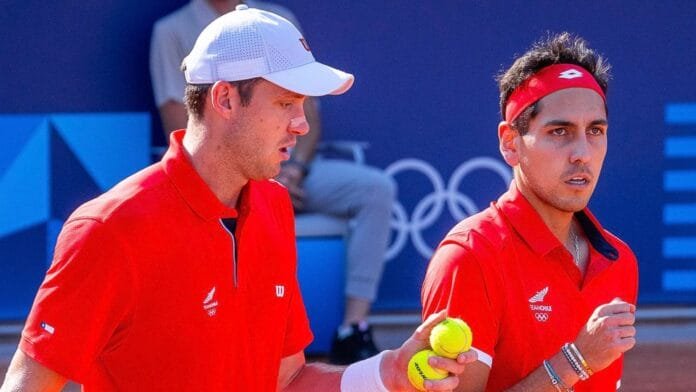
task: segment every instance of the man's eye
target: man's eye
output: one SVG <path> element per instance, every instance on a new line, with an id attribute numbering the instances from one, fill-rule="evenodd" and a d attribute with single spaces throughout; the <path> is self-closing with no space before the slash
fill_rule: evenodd
<path id="1" fill-rule="evenodd" d="M 562 136 L 566 134 L 567 132 L 565 128 L 556 128 L 551 131 L 551 134 L 558 136 Z"/>

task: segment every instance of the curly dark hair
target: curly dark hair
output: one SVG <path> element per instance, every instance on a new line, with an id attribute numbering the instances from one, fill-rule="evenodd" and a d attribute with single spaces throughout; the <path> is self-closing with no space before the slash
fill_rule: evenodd
<path id="1" fill-rule="evenodd" d="M 190 115 L 199 120 L 203 118 L 203 110 L 205 101 L 212 84 L 187 84 L 185 89 L 184 98 L 184 102 Z M 256 78 L 228 82 L 237 88 L 242 106 L 248 106 L 251 101 L 253 94 L 253 90 L 255 86 L 262 78 Z"/>
<path id="2" fill-rule="evenodd" d="M 500 107 L 501 115 L 504 119 L 506 103 L 513 91 L 528 78 L 543 68 L 555 64 L 574 64 L 582 67 L 592 74 L 606 96 L 610 76 L 610 65 L 606 59 L 589 47 L 586 41 L 580 37 L 567 32 L 554 35 L 549 33 L 546 38 L 538 41 L 525 53 L 516 59 L 510 68 L 496 76 L 500 94 Z M 523 135 L 528 131 L 529 121 L 538 114 L 538 101 L 524 110 L 510 125 Z"/>

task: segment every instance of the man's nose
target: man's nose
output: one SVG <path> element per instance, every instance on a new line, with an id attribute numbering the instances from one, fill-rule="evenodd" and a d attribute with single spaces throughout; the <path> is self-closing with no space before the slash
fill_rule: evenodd
<path id="1" fill-rule="evenodd" d="M 587 135 L 583 133 L 582 135 L 577 138 L 573 144 L 573 148 L 570 156 L 571 163 L 588 163 L 591 158 L 591 149 L 590 142 L 587 137 Z"/>
<path id="2" fill-rule="evenodd" d="M 300 136 L 307 134 L 309 130 L 309 125 L 305 116 L 304 115 L 291 119 L 288 126 L 288 131 L 293 134 Z"/>

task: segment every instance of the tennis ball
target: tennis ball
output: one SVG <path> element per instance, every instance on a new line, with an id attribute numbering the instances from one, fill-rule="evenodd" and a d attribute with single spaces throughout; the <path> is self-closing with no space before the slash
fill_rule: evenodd
<path id="1" fill-rule="evenodd" d="M 454 359 L 461 353 L 470 349 L 473 337 L 471 329 L 465 322 L 458 318 L 450 318 L 448 317 L 433 328 L 431 332 L 429 341 L 433 351 L 440 356 Z"/>
<path id="2" fill-rule="evenodd" d="M 431 367 L 428 363 L 428 358 L 437 355 L 431 350 L 426 349 L 418 352 L 409 360 L 407 372 L 408 379 L 415 388 L 421 391 L 425 391 L 424 382 L 426 379 L 435 380 L 439 380 L 447 377 L 449 372 Z"/>

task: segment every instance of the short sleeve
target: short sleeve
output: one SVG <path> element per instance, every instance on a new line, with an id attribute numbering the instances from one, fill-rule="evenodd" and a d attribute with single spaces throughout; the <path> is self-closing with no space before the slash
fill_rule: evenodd
<path id="1" fill-rule="evenodd" d="M 131 262 L 124 249 L 102 223 L 89 219 L 80 219 L 67 222 L 58 238 L 54 259 L 39 289 L 23 332 L 19 347 L 24 353 L 45 366 L 72 380 L 82 382 L 99 356 L 118 343 L 119 339 L 126 331 L 136 295 Z"/>
<path id="2" fill-rule="evenodd" d="M 427 318 L 431 314 L 446 308 L 448 316 L 461 318 L 471 327 L 473 335 L 473 347 L 479 351 L 479 360 L 491 367 L 494 356 L 494 348 L 497 342 L 499 325 L 498 300 L 495 296 L 496 290 L 490 288 L 492 278 L 486 276 L 479 261 L 474 255 L 472 251 L 456 243 L 447 243 L 438 248 L 430 262 L 422 288 L 423 318 Z"/>
<path id="3" fill-rule="evenodd" d="M 151 39 L 150 56 L 150 71 L 153 90 L 156 106 L 159 107 L 169 100 L 182 103 L 186 84 L 184 74 L 181 70 L 181 64 L 183 59 L 186 55 L 182 43 L 178 38 L 176 32 L 165 24 L 159 22 L 154 25 Z"/>
<path id="4" fill-rule="evenodd" d="M 286 331 L 285 341 L 281 356 L 286 357 L 303 350 L 312 342 L 313 336 L 299 287 L 299 283 L 295 280 L 293 286 L 293 295 L 290 301 L 287 326 Z"/>
<path id="5" fill-rule="evenodd" d="M 291 255 L 293 268 L 292 292 L 293 294 L 290 300 L 287 323 L 285 341 L 282 353 L 282 357 L 286 357 L 305 349 L 312 341 L 314 337 L 310 327 L 309 321 L 303 300 L 297 275 L 297 254 L 295 242 L 295 219 L 290 197 L 286 188 L 275 180 L 271 180 L 277 193 L 275 199 L 277 203 L 275 210 L 278 215 L 277 217 L 280 221 L 280 226 L 284 227 L 284 232 L 287 239 L 286 245 L 288 249 L 286 254 Z"/>
<path id="6" fill-rule="evenodd" d="M 632 299 L 632 303 L 637 304 L 638 299 L 639 279 L 639 275 L 638 262 L 635 255 L 631 250 L 631 262 L 630 262 L 632 273 L 633 278 Z"/>

